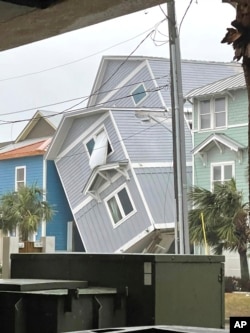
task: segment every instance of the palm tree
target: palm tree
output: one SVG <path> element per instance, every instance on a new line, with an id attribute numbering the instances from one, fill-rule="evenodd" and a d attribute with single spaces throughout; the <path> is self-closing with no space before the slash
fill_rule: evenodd
<path id="1" fill-rule="evenodd" d="M 232 179 L 223 183 L 215 183 L 213 192 L 197 186 L 193 186 L 188 194 L 188 198 L 192 203 L 194 208 L 189 211 L 190 237 L 190 242 L 195 243 L 204 244 L 204 232 L 202 224 L 201 214 L 203 214 L 205 223 L 205 232 L 207 244 L 212 248 L 215 254 L 222 254 L 222 250 L 238 251 L 240 259 L 241 276 L 242 280 L 246 281 L 249 280 L 249 271 L 247 257 L 248 242 L 250 241 L 250 230 L 248 220 L 249 209 L 248 204 L 243 203 L 243 197 L 241 192 L 237 190 L 235 180 Z"/>
<path id="2" fill-rule="evenodd" d="M 23 186 L 19 188 L 17 192 L 8 193 L 2 196 L 0 200 L 1 223 L 0 226 L 4 233 L 13 232 L 18 225 L 20 235 L 22 240 L 23 241 L 27 241 L 30 235 L 34 234 L 38 229 L 39 226 L 42 221 L 48 221 L 52 219 L 54 212 L 53 208 L 47 202 L 43 200 L 43 190 L 36 186 L 35 184 L 30 187 Z"/>

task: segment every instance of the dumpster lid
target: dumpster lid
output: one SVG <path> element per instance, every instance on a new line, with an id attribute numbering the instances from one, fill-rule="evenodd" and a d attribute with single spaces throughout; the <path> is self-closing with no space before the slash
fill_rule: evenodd
<path id="1" fill-rule="evenodd" d="M 88 287 L 90 288 L 59 289 L 48 289 L 42 290 L 44 289 L 38 290 L 25 290 L 20 291 L 14 290 L 0 290 L 0 293 L 13 293 L 35 295 L 59 296 L 64 296 L 69 294 L 69 290 L 77 290 L 76 294 L 79 296 L 80 295 L 84 296 L 85 295 L 97 296 L 98 295 L 115 295 L 119 294 L 118 290 L 116 288 L 98 287 Z"/>
<path id="2" fill-rule="evenodd" d="M 68 289 L 87 288 L 88 286 L 88 282 L 86 281 L 70 280 L 61 280 L 41 279 L 0 279 L 0 291 L 33 291 L 40 290 L 63 289 Z"/>

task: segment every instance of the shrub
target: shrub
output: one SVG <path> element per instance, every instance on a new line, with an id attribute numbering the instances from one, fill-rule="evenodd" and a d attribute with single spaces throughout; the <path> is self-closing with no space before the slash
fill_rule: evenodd
<path id="1" fill-rule="evenodd" d="M 235 291 L 250 291 L 250 280 L 246 281 L 242 281 L 242 279 L 241 278 L 233 277 L 225 277 L 224 282 L 225 280 L 225 292 L 229 292 L 228 293 Z"/>

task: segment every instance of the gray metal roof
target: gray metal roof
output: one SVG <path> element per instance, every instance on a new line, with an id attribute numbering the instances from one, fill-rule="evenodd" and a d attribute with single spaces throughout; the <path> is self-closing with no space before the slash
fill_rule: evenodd
<path id="1" fill-rule="evenodd" d="M 229 77 L 215 82 L 201 87 L 196 89 L 192 90 L 187 94 L 185 96 L 186 99 L 195 98 L 203 96 L 211 95 L 220 94 L 224 93 L 226 91 L 242 89 L 246 87 L 244 73 L 240 73 Z"/>
<path id="2" fill-rule="evenodd" d="M 115 102 L 116 107 L 134 107 L 134 103 L 131 97 L 131 91 L 138 86 L 138 82 L 143 82 L 148 90 L 152 89 L 151 85 L 153 80 L 157 87 L 164 88 L 148 95 L 143 104 L 144 107 L 164 107 L 171 108 L 171 101 L 170 86 L 171 82 L 170 75 L 170 59 L 165 58 L 141 56 L 133 56 L 129 57 L 123 56 L 104 56 L 100 64 L 92 90 L 88 106 L 103 105 L 103 100 L 105 106 L 113 107 Z M 221 62 L 193 60 L 187 60 L 181 59 L 182 85 L 183 93 L 184 97 L 190 91 L 222 79 L 228 78 L 230 76 L 242 73 L 242 68 L 241 64 L 233 62 Z M 161 94 L 164 105 L 156 99 L 156 94 Z M 138 68 L 144 64 L 146 65 L 138 72 Z M 115 89 L 121 84 L 118 91 Z M 150 76 L 146 76 L 146 73 L 150 73 Z M 113 95 L 109 94 L 113 89 Z"/>

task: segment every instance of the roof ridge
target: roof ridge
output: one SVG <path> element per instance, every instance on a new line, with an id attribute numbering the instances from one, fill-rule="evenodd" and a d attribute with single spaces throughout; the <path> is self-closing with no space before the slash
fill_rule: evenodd
<path id="1" fill-rule="evenodd" d="M 166 60 L 170 61 L 170 58 L 165 57 L 145 56 L 142 55 L 130 56 L 129 57 L 125 55 L 104 55 L 102 59 L 105 60 L 109 60 L 107 59 L 113 60 L 118 59 L 137 60 L 149 60 L 147 59 L 154 60 Z M 181 59 L 181 62 L 198 63 L 218 64 L 231 65 L 241 66 L 242 64 L 238 62 L 232 61 L 227 61 L 229 62 L 223 61 L 209 60 L 205 60 L 199 59 L 201 60 L 193 59 Z"/>

